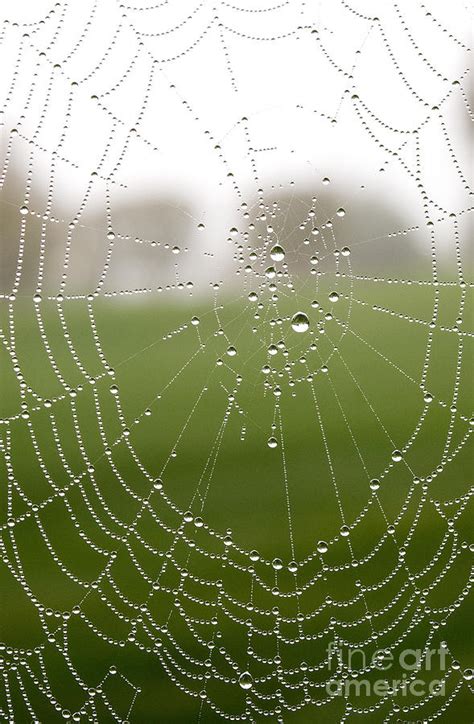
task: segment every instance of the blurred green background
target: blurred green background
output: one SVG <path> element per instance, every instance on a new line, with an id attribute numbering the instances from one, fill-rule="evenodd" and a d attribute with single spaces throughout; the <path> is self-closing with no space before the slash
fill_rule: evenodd
<path id="1" fill-rule="evenodd" d="M 268 359 L 269 327 L 254 321 L 255 306 L 242 297 L 169 304 L 163 296 L 148 304 L 112 299 L 91 302 L 98 340 L 114 375 L 105 374 L 94 340 L 85 300 L 61 305 L 71 341 L 85 371 L 100 378 L 94 386 L 86 382 L 71 353 L 54 302 L 15 302 L 10 330 L 14 329 L 23 378 L 45 400 L 63 394 L 38 331 L 38 313 L 59 370 L 77 396 L 73 399 L 86 456 L 93 464 L 100 500 L 88 474 L 81 478 L 86 497 L 107 530 L 121 536 L 140 506 L 117 480 L 117 472 L 135 494 L 146 497 L 151 487 L 123 441 L 111 447 L 114 470 L 104 452 L 94 398 L 96 392 L 107 446 L 122 436 L 124 423 L 139 460 L 152 476 L 162 475 L 165 494 L 183 511 L 189 509 L 222 534 L 231 527 L 234 542 L 248 551 L 255 547 L 267 560 L 279 556 L 286 566 L 291 557 L 281 444 L 283 438 L 296 559 L 300 560 L 315 549 L 316 542 L 337 536 L 342 523 L 313 395 L 314 390 L 346 522 L 350 525 L 370 499 L 369 511 L 349 537 L 356 560 L 368 554 L 388 528 L 368 483 L 389 466 L 377 495 L 389 523 L 394 522 L 412 486 L 413 474 L 425 479 L 440 464 L 448 430 L 459 340 L 457 334 L 435 329 L 426 385 L 434 400 L 427 406 L 419 383 L 429 327 L 371 310 L 373 303 L 428 321 L 432 314 L 433 288 L 363 284 L 353 290 L 359 304 L 340 297 L 314 351 L 308 349 L 311 335 L 293 333 L 288 318 L 296 307 L 307 312 L 314 330 L 328 308 L 328 287 L 323 278 L 317 286 L 323 312 L 311 306 L 312 297 L 303 286 L 278 305 L 283 322 L 274 333 L 274 341 L 284 340 L 288 358 L 279 353 L 269 361 L 276 371 L 292 360 L 291 373 L 273 377 L 283 390 L 280 400 L 282 428 L 272 432 L 274 394 L 264 390 L 262 367 Z M 155 653 L 140 652 L 132 641 L 117 647 L 99 639 L 74 613 L 66 624 L 70 660 L 90 688 L 97 684 L 112 665 L 140 690 L 130 715 L 131 721 L 197 721 L 202 702 L 179 691 L 167 677 Z M 70 395 L 48 407 L 30 398 L 31 418 L 11 422 L 11 464 L 18 487 L 37 504 L 51 493 L 27 426 L 31 424 L 44 468 L 60 489 L 85 470 L 84 460 L 74 429 Z M 15 567 L 14 540 L 26 580 L 37 599 L 54 612 L 70 611 L 86 592 L 54 563 L 33 516 L 2 533 L 7 556 Z M 2 638 L 9 646 L 32 648 L 45 643 L 44 660 L 52 690 L 73 711 L 85 698 L 40 626 L 38 614 L 6 567 L 2 567 Z M 407 548 L 406 565 L 415 575 L 432 559 L 448 528 L 432 503 L 465 494 L 472 472 L 472 453 L 465 445 L 432 481 Z M 449 616 L 435 610 L 453 603 L 469 577 L 469 550 L 462 550 L 426 601 L 433 611 L 407 635 L 406 647 L 424 646 L 430 620 L 446 620 L 433 641 L 446 640 L 452 658 L 467 666 L 471 616 L 467 600 Z M 120 551 L 111 568 L 121 591 L 135 604 L 145 601 L 151 587 L 138 575 L 135 560 L 155 579 L 164 562 L 130 537 L 133 554 L 98 526 L 75 483 L 64 495 L 88 539 L 107 551 Z M 60 496 L 37 513 L 51 546 L 66 567 L 83 581 L 94 581 L 106 559 L 80 538 Z M 397 547 L 389 536 L 372 559 L 356 569 L 326 575 L 300 597 L 304 614 L 321 604 L 328 594 L 339 601 L 354 597 L 357 578 L 367 585 L 384 578 L 397 562 Z M 173 550 L 174 559 L 199 578 L 222 579 L 227 592 L 245 602 L 250 598 L 250 576 L 193 551 L 181 541 Z M 217 609 L 200 606 L 179 594 L 187 615 L 208 619 L 217 614 L 218 624 L 195 625 L 206 642 L 216 630 L 241 671 L 246 668 L 246 631 Z M 124 643 L 131 629 L 116 613 L 132 614 L 106 579 L 99 587 L 116 608 L 112 612 L 93 590 L 81 608 L 99 630 Z M 205 649 L 193 639 L 174 605 L 175 596 L 160 589 L 148 601 L 153 616 L 191 656 L 206 659 Z M 449 450 L 454 450 L 466 433 L 472 397 L 472 358 L 467 343 L 461 356 L 459 394 Z M 446 565 L 453 545 L 469 539 L 469 504 L 457 520 L 437 561 L 417 583 L 419 589 L 428 586 Z M 405 630 L 419 603 L 409 601 L 410 588 L 405 591 L 391 612 L 373 620 L 376 631 L 400 614 L 400 620 L 376 647 L 387 646 Z M 324 660 L 328 638 L 282 649 L 283 667 Z M 239 687 L 210 682 L 206 691 L 224 709 L 241 714 L 245 695 Z M 121 717 L 125 717 L 134 691 L 119 675 L 108 677 L 103 689 Z M 337 697 L 331 706 L 284 714 L 285 721 L 338 721 L 343 714 L 343 701 Z M 346 608 L 329 607 L 303 627 L 306 633 L 323 629 L 331 616 L 352 621 L 364 613 L 360 602 Z M 136 529 L 154 548 L 167 551 L 173 538 L 145 513 Z M 415 486 L 394 534 L 400 547 L 413 524 L 424 488 L 421 483 Z M 460 289 L 455 285 L 442 287 L 439 325 L 452 326 L 458 314 Z M 374 612 L 391 601 L 407 578 L 402 570 L 385 586 L 366 595 Z M 18 385 L 4 363 L 2 416 L 18 413 Z M 467 683 L 440 721 L 471 721 Z M 55 715 L 26 674 L 22 675 L 29 698 L 40 721 L 54 721 Z M 186 534 L 205 548 L 223 553 L 222 541 L 210 542 L 207 532 L 188 523 Z M 346 541 L 338 539 L 323 558 L 329 565 L 351 561 Z M 175 529 L 181 520 L 156 492 L 151 500 L 160 518 Z M 381 425 L 400 449 L 409 441 L 423 413 L 424 421 L 400 464 L 391 462 L 392 445 Z M 10 681 L 17 721 L 30 720 L 12 671 Z M 253 648 L 262 656 L 275 656 L 274 638 L 253 636 Z M 215 602 L 216 588 L 205 589 L 187 578 L 183 589 Z M 341 633 L 356 642 L 370 633 L 367 621 Z M 15 487 L 12 494 L 12 516 L 22 515 L 28 509 Z M 322 570 L 317 557 L 298 574 L 301 583 Z M 180 581 L 172 564 L 159 580 L 172 590 Z M 270 611 L 276 599 L 259 588 L 254 601 Z M 215 648 L 212 660 L 228 676 L 236 675 Z M 219 434 L 232 392 L 241 414 L 233 403 L 222 439 Z M 272 629 L 273 617 L 251 615 L 256 625 Z M 271 587 L 274 575 L 259 562 L 256 570 Z M 108 721 L 112 716 L 96 696 L 99 721 Z M 279 600 L 282 613 L 295 614 L 294 600 Z M 50 631 L 58 628 L 62 620 L 54 615 L 46 617 Z M 282 588 L 292 588 L 291 575 L 279 573 Z M 202 721 L 220 720 L 204 704 Z M 138 625 L 136 640 L 150 647 L 150 641 Z M 281 442 L 275 451 L 266 446 L 271 433 Z M 285 700 L 297 702 L 302 693 L 286 690 Z M 426 717 L 438 707 L 436 699 L 421 710 Z M 448 694 L 461 674 L 453 672 L 447 683 Z M 254 672 L 268 673 L 269 666 L 251 664 Z M 235 358 L 225 354 L 230 342 L 238 349 Z M 261 692 L 277 688 L 273 681 L 261 685 Z M 191 501 L 197 486 L 205 498 Z M 199 692 L 204 684 L 190 681 L 190 688 Z M 122 427 L 117 412 L 117 399 L 124 415 Z M 443 508 L 448 518 L 460 506 Z M 381 721 L 380 711 L 364 720 Z M 310 370 L 315 374 L 312 384 L 304 380 Z M 201 320 L 197 327 L 189 323 L 194 314 Z M 34 654 L 30 666 L 40 675 Z M 118 396 L 110 393 L 111 384 L 118 386 Z M 232 610 L 245 621 L 246 611 Z M 167 634 L 153 633 L 167 644 Z M 185 661 L 172 646 L 177 661 Z"/>

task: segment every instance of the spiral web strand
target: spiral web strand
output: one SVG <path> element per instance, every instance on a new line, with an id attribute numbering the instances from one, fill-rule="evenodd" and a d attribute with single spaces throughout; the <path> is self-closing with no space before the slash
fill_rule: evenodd
<path id="1" fill-rule="evenodd" d="M 96 0 L 81 7 L 63 1 L 46 8 L 12 8 L 2 30 L 2 344 L 2 454 L 1 585 L 5 593 L 0 711 L 4 721 L 172 721 L 167 696 L 183 703 L 185 720 L 280 721 L 447 721 L 466 714 L 473 678 L 459 637 L 472 579 L 467 518 L 473 490 L 468 484 L 472 428 L 472 318 L 467 246 L 472 199 L 463 123 L 473 120 L 469 102 L 468 10 L 459 5 L 325 1 L 260 3 L 160 2 L 141 6 Z M 376 696 L 354 696 L 333 686 L 385 677 L 389 684 Z M 378 663 L 405 650 L 422 652 L 408 671 L 386 674 Z M 409 684 L 419 679 L 438 682 L 414 697 Z"/>

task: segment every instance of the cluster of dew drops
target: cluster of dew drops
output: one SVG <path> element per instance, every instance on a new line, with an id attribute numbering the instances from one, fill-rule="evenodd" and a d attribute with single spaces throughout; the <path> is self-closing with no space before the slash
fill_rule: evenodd
<path id="1" fill-rule="evenodd" d="M 266 226 L 266 233 L 256 236 L 262 246 L 248 246 L 248 260 L 245 259 L 243 245 L 238 243 L 236 260 L 241 263 L 244 274 L 260 278 L 260 291 L 270 291 L 270 303 L 275 309 L 278 298 L 278 283 L 281 279 L 289 289 L 293 290 L 291 275 L 288 270 L 287 253 L 284 240 L 279 238 L 268 215 L 273 218 L 277 217 L 278 202 L 273 202 L 272 206 L 266 204 L 261 199 L 259 206 L 261 210 L 257 216 L 257 222 L 264 222 Z M 306 246 L 318 240 L 323 229 L 333 227 L 330 219 L 319 228 L 315 225 L 316 215 L 314 208 L 310 208 L 299 226 L 300 231 L 306 231 L 308 223 L 310 227 L 308 235 L 303 242 Z M 299 309 L 287 318 L 288 328 L 299 335 L 310 332 L 312 324 L 306 311 Z M 257 291 L 251 290 L 246 297 L 252 303 L 258 302 L 258 311 L 265 309 Z M 315 252 L 308 258 L 312 274 L 316 273 L 316 267 L 319 263 L 319 256 Z M 234 225 L 229 231 L 228 242 L 233 243 L 241 233 Z M 343 246 L 341 250 L 334 250 L 335 256 L 349 257 L 351 251 L 348 246 Z M 259 262 L 264 265 L 268 255 L 272 263 L 260 272 L 256 271 L 254 264 Z M 340 295 L 335 291 L 331 291 L 328 296 L 329 303 L 334 304 L 339 301 Z M 278 447 L 278 440 L 273 435 L 267 439 L 268 448 L 273 449 Z M 249 241 L 249 231 L 255 230 L 255 224 L 251 220 L 248 224 L 248 230 L 242 233 L 244 240 Z M 280 345 L 271 342 L 267 352 L 271 356 L 277 353 Z M 238 355 L 235 345 L 229 345 L 226 352 L 230 358 Z M 249 219 L 248 205 L 244 202 L 241 206 L 244 219 Z M 336 217 L 343 218 L 346 214 L 345 208 L 340 207 L 335 212 Z M 271 371 L 270 366 L 266 363 L 261 370 L 267 376 Z M 282 394 L 278 386 L 273 392 L 277 398 Z M 331 182 L 326 176 L 322 181 L 325 186 Z M 332 318 L 332 313 L 327 313 L 324 317 L 328 320 Z M 317 308 L 321 306 L 315 301 L 310 306 Z M 199 319 L 193 318 L 193 324 L 199 324 Z M 201 223 L 197 227 L 202 230 L 206 227 Z M 257 312 L 254 319 L 259 319 L 261 315 Z M 326 372 L 327 368 L 324 364 L 321 371 Z M 312 200 L 313 206 L 317 200 L 314 196 Z M 263 196 L 263 190 L 259 188 L 259 194 Z M 316 349 L 313 342 L 310 349 Z"/>

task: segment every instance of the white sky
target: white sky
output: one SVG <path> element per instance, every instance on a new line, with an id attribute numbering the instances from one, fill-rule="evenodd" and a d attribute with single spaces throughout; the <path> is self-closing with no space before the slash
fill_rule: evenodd
<path id="1" fill-rule="evenodd" d="M 35 23 L 54 6 L 43 0 L 3 1 L 2 13 L 9 21 L 2 50 L 2 96 L 6 97 L 22 33 L 29 31 L 16 89 L 6 107 L 5 139 L 14 123 L 24 135 L 50 151 L 55 148 L 61 135 L 71 78 L 80 82 L 74 93 L 70 126 L 62 147 L 63 154 L 79 165 L 79 170 L 58 166 L 62 202 L 77 203 L 110 138 L 111 118 L 90 99 L 93 93 L 120 120 L 102 168 L 108 175 L 117 163 L 130 128 L 136 125 L 153 59 L 157 60 L 149 102 L 139 126 L 140 135 L 158 148 L 154 153 L 142 140 L 132 139 L 115 179 L 127 185 L 127 191 L 113 191 L 113 203 L 171 190 L 192 200 L 195 217 L 212 225 L 212 217 L 228 217 L 228 211 L 237 201 L 226 171 L 231 170 L 240 189 L 252 197 L 258 185 L 287 184 L 291 179 L 311 186 L 328 175 L 343 199 L 357 192 L 362 183 L 374 194 L 379 185 L 378 170 L 386 158 L 357 119 L 352 93 L 385 123 L 399 129 L 411 129 L 431 115 L 420 136 L 424 182 L 431 198 L 457 211 L 467 206 L 466 195 L 448 152 L 438 117 L 430 108 L 452 92 L 440 109 L 456 154 L 463 157 L 465 108 L 459 89 L 453 89 L 452 81 L 461 77 L 467 66 L 467 52 L 426 16 L 419 3 L 403 0 L 399 3 L 353 0 L 350 6 L 367 17 L 380 16 L 378 24 L 349 11 L 340 0 L 313 2 L 259 0 L 217 3 L 217 16 L 210 1 L 148 2 L 149 10 L 133 10 L 111 0 L 100 0 L 94 13 L 91 0 L 69 3 L 59 33 L 54 34 L 62 6 L 39 28 L 12 27 L 12 23 Z M 463 3 L 430 2 L 426 7 L 463 43 L 469 44 L 469 24 Z M 396 134 L 362 112 L 380 141 L 394 151 L 407 139 L 401 156 L 414 169 L 414 135 Z M 405 183 L 397 161 L 390 164 L 393 192 L 409 214 L 413 204 L 413 188 Z M 50 159 L 49 153 L 36 152 L 34 165 L 47 177 Z M 24 108 L 35 62 L 40 60 L 29 106 Z M 104 184 L 92 194 L 91 203 L 104 207 Z M 51 86 L 49 105 L 37 132 L 49 82 Z M 213 146 L 219 142 L 228 165 L 224 167 Z M 254 180 L 250 157 L 256 157 L 258 182 Z M 28 152 L 28 146 L 17 141 L 16 154 Z M 354 76 L 352 80 L 336 70 L 335 65 Z M 138 55 L 131 71 L 126 73 L 137 51 Z M 249 147 L 272 150 L 249 152 Z M 51 71 L 55 62 L 62 68 Z M 468 76 L 462 84 L 468 89 Z"/>

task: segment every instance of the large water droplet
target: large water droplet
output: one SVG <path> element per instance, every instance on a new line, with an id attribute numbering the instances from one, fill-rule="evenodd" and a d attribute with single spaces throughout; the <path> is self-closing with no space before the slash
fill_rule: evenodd
<path id="1" fill-rule="evenodd" d="M 272 260 L 278 262 L 283 260 L 285 256 L 285 250 L 280 245 L 276 245 L 271 249 L 270 254 L 270 256 Z"/>
<path id="2" fill-rule="evenodd" d="M 273 449 L 277 447 L 278 443 L 275 437 L 270 437 L 267 442 L 269 448 Z"/>
<path id="3" fill-rule="evenodd" d="M 319 541 L 317 545 L 317 551 L 322 554 L 327 552 L 328 548 L 328 546 L 326 542 L 324 541 Z"/>
<path id="4" fill-rule="evenodd" d="M 292 317 L 291 323 L 292 329 L 296 332 L 301 333 L 306 332 L 309 328 L 309 320 L 306 314 L 302 312 L 298 312 Z"/>
<path id="5" fill-rule="evenodd" d="M 249 672 L 245 670 L 239 677 L 239 684 L 242 689 L 247 690 L 251 689 L 253 685 L 253 678 Z"/>

